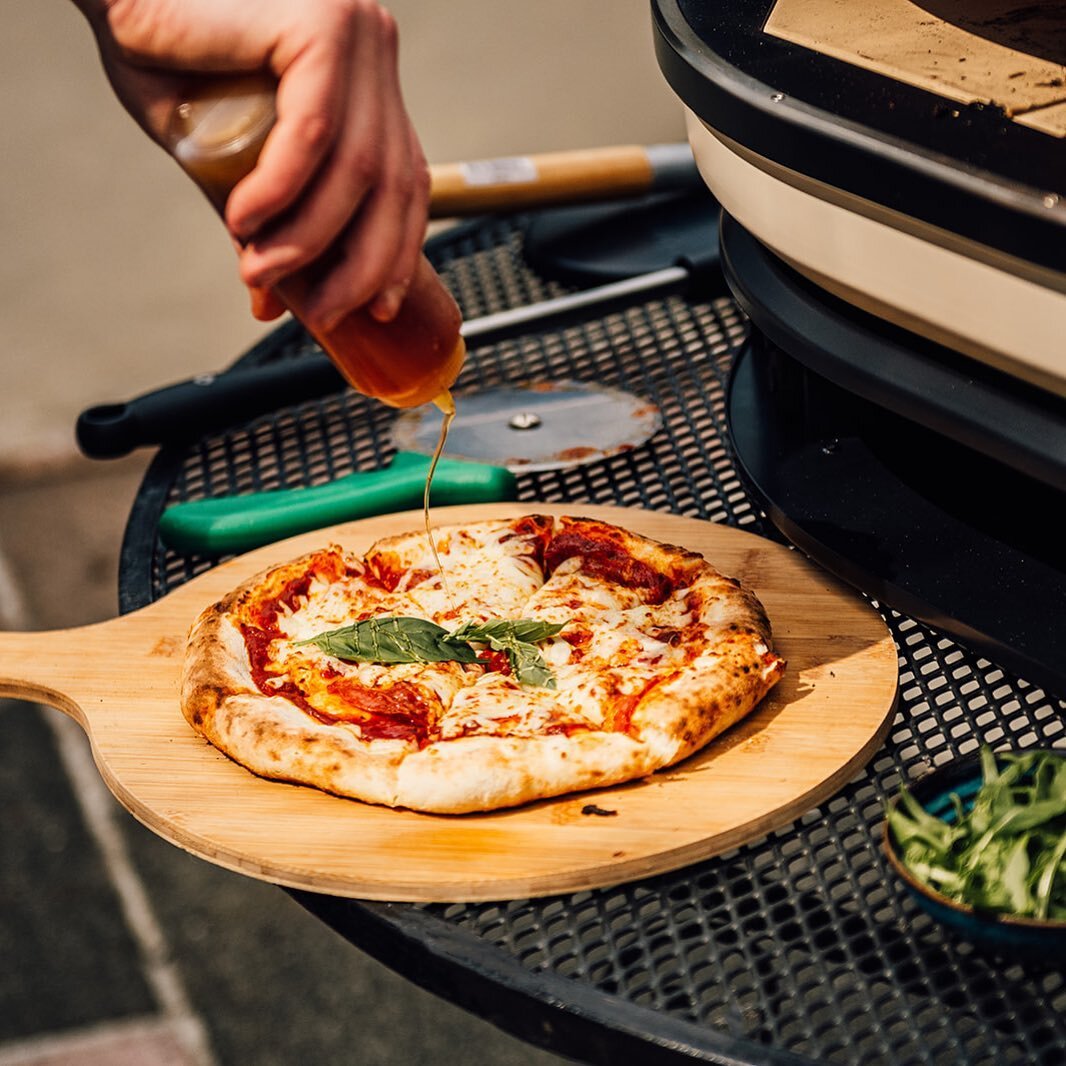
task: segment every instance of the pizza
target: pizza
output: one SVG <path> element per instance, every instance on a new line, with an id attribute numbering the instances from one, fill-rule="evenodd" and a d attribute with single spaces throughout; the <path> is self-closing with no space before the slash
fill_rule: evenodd
<path id="1" fill-rule="evenodd" d="M 695 553 L 596 519 L 532 514 L 410 532 L 382 539 L 360 555 L 331 544 L 251 578 L 203 612 L 191 628 L 183 671 L 181 701 L 187 721 L 219 750 L 257 775 L 302 784 L 371 803 L 444 814 L 483 811 L 639 779 L 688 757 L 749 713 L 782 675 L 786 663 L 773 651 L 770 622 L 755 595 Z"/>

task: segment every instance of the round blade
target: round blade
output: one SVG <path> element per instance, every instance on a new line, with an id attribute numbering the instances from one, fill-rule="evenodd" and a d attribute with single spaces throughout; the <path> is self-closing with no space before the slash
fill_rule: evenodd
<path id="1" fill-rule="evenodd" d="M 536 383 L 456 395 L 457 414 L 451 426 L 445 452 L 450 457 L 504 466 L 516 473 L 555 469 L 597 461 L 641 445 L 662 426 L 658 408 L 649 401 L 620 390 L 586 383 L 566 381 Z M 431 405 L 402 413 L 393 426 L 393 443 L 400 450 L 432 454 L 438 442 L 443 414 Z"/>

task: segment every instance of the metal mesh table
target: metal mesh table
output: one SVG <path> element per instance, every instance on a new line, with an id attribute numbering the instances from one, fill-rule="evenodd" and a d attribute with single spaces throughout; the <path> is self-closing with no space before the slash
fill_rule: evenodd
<path id="1" fill-rule="evenodd" d="M 423 906 L 372 903 L 297 894 L 302 903 L 355 943 L 414 980 L 525 1039 L 578 1059 L 606 1063 L 631 1052 L 637 1061 L 943 1063 L 1066 1062 L 1066 967 L 996 958 L 946 934 L 910 902 L 879 851 L 883 802 L 904 781 L 983 744 L 1024 746 L 1062 742 L 1064 703 L 920 624 L 884 609 L 899 652 L 902 698 L 886 744 L 856 780 L 791 826 L 728 854 L 642 883 L 533 901 Z M 733 524 L 780 539 L 749 498 L 731 462 L 724 416 L 728 369 L 747 338 L 746 320 L 728 297 L 697 303 L 674 297 L 474 351 L 456 387 L 460 390 L 541 379 L 598 381 L 643 395 L 661 407 L 665 426 L 647 445 L 597 464 L 520 477 L 521 500 L 639 506 Z M 122 551 L 120 601 L 124 612 L 145 605 L 218 561 L 168 553 L 155 531 L 162 508 L 175 501 L 243 491 L 314 484 L 388 461 L 391 411 L 348 391 L 286 409 L 183 448 L 166 448 L 155 457 L 133 507 Z M 474 222 L 433 240 L 428 251 L 469 318 L 562 293 L 563 289 L 532 272 L 523 257 L 523 217 Z M 283 325 L 241 361 L 255 363 L 304 357 L 314 347 L 297 325 Z"/>

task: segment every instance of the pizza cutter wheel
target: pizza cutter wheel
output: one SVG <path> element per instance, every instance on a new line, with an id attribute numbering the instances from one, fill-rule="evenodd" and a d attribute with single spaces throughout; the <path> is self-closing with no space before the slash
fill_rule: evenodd
<path id="1" fill-rule="evenodd" d="M 433 475 L 431 500 L 433 507 L 512 500 L 518 495 L 515 475 L 590 463 L 629 451 L 648 440 L 662 424 L 656 405 L 621 390 L 581 382 L 533 382 L 522 387 L 503 387 L 457 395 L 457 415 L 452 424 L 444 454 Z M 430 405 L 402 414 L 394 425 L 393 440 L 398 450 L 389 465 L 377 470 L 357 472 L 320 485 L 190 501 L 170 506 L 160 518 L 159 531 L 164 544 L 176 551 L 212 556 L 235 554 L 320 527 L 421 507 L 432 455 L 438 443 L 443 415 Z"/>
<path id="2" fill-rule="evenodd" d="M 457 414 L 451 425 L 444 454 L 453 459 L 503 466 L 517 474 L 551 470 L 599 461 L 636 448 L 654 435 L 663 423 L 658 408 L 647 400 L 618 389 L 589 383 L 565 381 L 529 383 L 523 386 L 505 386 L 457 395 Z M 393 426 L 393 441 L 398 450 L 433 454 L 439 440 L 443 416 L 435 407 L 427 406 L 402 413 Z"/>

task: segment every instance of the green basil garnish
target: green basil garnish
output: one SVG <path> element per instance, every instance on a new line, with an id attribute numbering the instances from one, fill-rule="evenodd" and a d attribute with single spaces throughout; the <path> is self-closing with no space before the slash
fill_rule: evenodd
<path id="1" fill-rule="evenodd" d="M 421 618 L 396 616 L 383 618 L 373 618 L 320 634 L 310 639 L 297 642 L 297 646 L 313 644 L 333 657 L 358 662 L 395 663 L 435 662 L 444 661 L 475 662 L 476 654 L 470 647 L 446 642 L 448 631 L 435 623 Z"/>
<path id="2" fill-rule="evenodd" d="M 421 618 L 395 616 L 369 619 L 297 642 L 296 646 L 313 644 L 329 655 L 353 662 L 400 663 L 455 661 L 462 663 L 478 662 L 476 644 L 507 653 L 513 675 L 521 685 L 555 688 L 555 679 L 535 644 L 558 634 L 565 625 L 528 619 L 465 623 L 451 633 L 439 625 Z"/>
<path id="3" fill-rule="evenodd" d="M 505 652 L 508 656 L 512 673 L 521 684 L 541 687 L 556 688 L 555 679 L 535 644 L 558 634 L 566 624 L 556 624 L 530 619 L 522 619 L 515 621 L 496 620 L 482 623 L 466 623 L 448 637 L 448 641 L 486 644 L 494 650 Z"/>
<path id="4" fill-rule="evenodd" d="M 555 624 L 533 619 L 520 619 L 514 621 L 496 620 L 480 623 L 466 622 L 452 633 L 448 639 L 488 643 L 492 646 L 515 641 L 533 644 L 556 635 L 563 629 L 565 624 Z M 504 650 L 501 645 L 495 650 Z"/>

